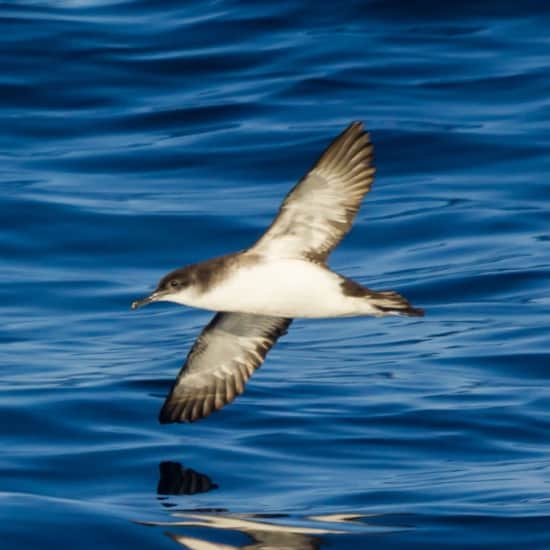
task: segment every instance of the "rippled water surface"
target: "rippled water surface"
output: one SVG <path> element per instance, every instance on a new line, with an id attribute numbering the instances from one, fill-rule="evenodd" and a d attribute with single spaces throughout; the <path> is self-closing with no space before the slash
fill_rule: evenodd
<path id="1" fill-rule="evenodd" d="M 0 309 L 2 321 L 0 332 L 0 537 L 2 548 L 243 548 L 550 548 L 550 309 L 549 286 L 550 4 L 541 1 L 461 3 L 352 1 L 340 5 L 320 3 L 141 0 L 0 1 Z M 377 178 L 351 233 L 332 257 L 333 267 L 372 287 L 397 289 L 427 311 L 426 318 L 368 318 L 296 321 L 234 404 L 194 425 L 158 425 L 157 413 L 186 352 L 212 314 L 167 303 L 131 312 L 130 301 L 150 291 L 160 276 L 175 267 L 248 246 L 263 232 L 287 190 L 312 165 L 320 151 L 352 120 L 365 120 L 376 148 Z"/>

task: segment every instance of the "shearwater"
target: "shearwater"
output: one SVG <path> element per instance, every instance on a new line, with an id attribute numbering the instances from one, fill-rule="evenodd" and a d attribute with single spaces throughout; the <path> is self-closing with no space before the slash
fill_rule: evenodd
<path id="1" fill-rule="evenodd" d="M 196 421 L 223 407 L 244 391 L 244 385 L 281 335 L 285 334 L 293 318 L 312 318 L 397 315 L 422 316 L 424 310 L 412 307 L 408 301 L 395 291 L 373 291 L 350 279 L 331 270 L 326 263 L 329 255 L 350 229 L 364 197 L 372 186 L 375 170 L 373 163 L 373 145 L 361 122 L 354 122 L 330 144 L 313 167 L 286 196 L 274 221 L 257 242 L 246 250 L 177 269 L 163 277 L 154 292 L 147 297 L 132 303 L 132 310 L 155 301 L 167 301 L 217 312 L 193 345 L 160 412 L 159 419 L 161 423 Z"/>

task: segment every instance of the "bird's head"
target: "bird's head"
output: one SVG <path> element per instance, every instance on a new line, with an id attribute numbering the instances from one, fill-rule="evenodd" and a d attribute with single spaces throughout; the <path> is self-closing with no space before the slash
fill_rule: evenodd
<path id="1" fill-rule="evenodd" d="M 142 299 L 134 301 L 130 306 L 133 310 L 153 302 L 160 301 L 169 301 L 182 304 L 186 302 L 185 298 L 192 284 L 191 278 L 187 269 L 183 268 L 174 271 L 163 277 L 160 281 L 155 291 L 148 296 Z"/>

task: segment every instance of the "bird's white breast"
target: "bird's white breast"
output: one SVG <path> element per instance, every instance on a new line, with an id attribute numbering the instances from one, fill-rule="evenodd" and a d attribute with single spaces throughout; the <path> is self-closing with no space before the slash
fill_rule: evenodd
<path id="1" fill-rule="evenodd" d="M 263 256 L 260 261 L 253 263 L 243 262 L 243 265 L 228 272 L 226 277 L 216 281 L 211 288 L 186 294 L 180 302 L 190 306 L 219 311 L 228 311 L 288 317 L 325 317 L 350 315 L 357 313 L 355 299 L 344 295 L 341 288 L 342 279 L 336 274 L 321 266 L 307 261 L 294 259 L 271 259 Z"/>

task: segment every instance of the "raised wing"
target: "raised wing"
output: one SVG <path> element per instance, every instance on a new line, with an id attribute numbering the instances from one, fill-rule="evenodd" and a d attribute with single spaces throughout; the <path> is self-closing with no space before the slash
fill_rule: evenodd
<path id="1" fill-rule="evenodd" d="M 285 318 L 234 313 L 217 313 L 196 340 L 160 412 L 159 419 L 161 423 L 182 422 L 192 422 L 204 417 L 230 403 L 235 397 L 243 392 L 246 381 L 263 362 L 267 354 L 279 337 L 285 334 L 292 320 Z"/>
<path id="2" fill-rule="evenodd" d="M 266 232 L 251 249 L 260 253 L 280 257 L 309 259 L 313 261 L 324 262 L 330 253 L 347 233 L 350 229 L 364 197 L 371 187 L 375 172 L 373 165 L 373 148 L 368 134 L 364 131 L 362 123 L 354 122 L 329 146 L 315 165 L 308 173 L 285 197 L 277 216 Z"/>

